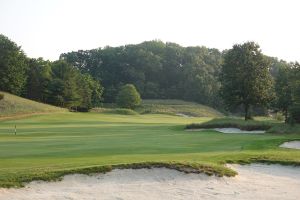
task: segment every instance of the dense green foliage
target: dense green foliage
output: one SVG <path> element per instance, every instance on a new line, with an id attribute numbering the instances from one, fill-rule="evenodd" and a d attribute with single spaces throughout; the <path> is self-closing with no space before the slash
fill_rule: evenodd
<path id="1" fill-rule="evenodd" d="M 258 45 L 252 42 L 248 42 L 241 45 L 235 45 L 225 54 L 224 61 L 220 75 L 221 85 L 221 95 L 223 98 L 225 103 L 230 107 L 235 107 L 241 105 L 243 105 L 245 109 L 245 120 L 251 119 L 250 110 L 251 106 L 261 105 L 265 105 L 271 101 L 273 97 L 273 92 L 272 88 L 273 84 L 271 75 L 269 71 L 269 65 L 268 61 L 265 57 L 261 52 Z"/>
<path id="2" fill-rule="evenodd" d="M 7 186 L 19 185 L 21 182 L 39 179 L 50 180 L 60 174 L 79 172 L 96 172 L 91 170 L 98 166 L 115 165 L 130 163 L 149 162 L 191 162 L 219 169 L 223 171 L 227 169 L 223 164 L 227 162 L 249 162 L 262 161 L 295 164 L 300 162 L 300 151 L 281 148 L 277 146 L 286 141 L 300 139 L 299 129 L 290 134 L 262 134 L 258 135 L 244 134 L 224 134 L 213 131 L 193 132 L 184 131 L 185 124 L 206 122 L 212 118 L 186 118 L 177 116 L 153 114 L 141 115 L 120 115 L 96 113 L 72 113 L 42 115 L 19 120 L 4 121 L 0 122 L 0 186 Z M 17 137 L 13 133 L 13 128 L 16 123 L 18 130 Z"/>
<path id="3" fill-rule="evenodd" d="M 0 90 L 20 95 L 24 86 L 25 85 L 27 76 L 26 75 L 26 71 L 28 67 L 27 59 L 24 53 L 23 52 L 17 44 L 11 41 L 5 36 L 1 34 L 0 35 Z"/>
<path id="4" fill-rule="evenodd" d="M 276 80 L 275 87 L 276 95 L 277 97 L 275 107 L 284 113 L 286 122 L 288 122 L 288 121 L 292 123 L 296 122 L 299 123 L 300 121 L 300 67 L 299 63 L 296 63 L 292 64 L 287 64 L 280 66 L 280 67 L 276 76 Z"/>
<path id="5" fill-rule="evenodd" d="M 105 89 L 104 94 L 104 102 L 114 102 L 120 87 L 125 84 L 134 84 L 142 98 L 179 99 L 199 102 L 206 105 L 211 105 L 215 106 L 220 105 L 218 95 L 218 90 L 220 84 L 217 78 L 222 60 L 222 53 L 216 49 L 211 49 L 204 47 L 183 47 L 177 44 L 171 43 L 164 43 L 160 41 L 151 41 L 135 45 L 129 45 L 117 47 L 108 47 L 90 50 L 73 52 L 62 54 L 61 58 L 72 64 L 82 72 L 91 74 L 95 79 L 100 80 Z"/>
<path id="6" fill-rule="evenodd" d="M 132 109 L 140 105 L 141 101 L 140 95 L 136 89 L 134 85 L 130 84 L 126 84 L 120 88 L 120 90 L 117 95 L 116 100 L 117 105 L 121 107 L 121 108 L 125 108 Z"/>
<path id="7" fill-rule="evenodd" d="M 291 77 L 291 83 L 290 83 L 292 91 L 292 104 L 289 111 L 290 113 L 290 119 L 291 123 L 300 123 L 300 64 L 296 62 L 291 70 L 291 74 L 290 79 Z"/>
<path id="8" fill-rule="evenodd" d="M 6 91 L 15 94 L 34 100 L 48 103 L 59 106 L 75 109 L 87 110 L 92 107 L 98 105 L 102 99 L 103 88 L 98 81 L 94 79 L 88 74 L 83 74 L 78 70 L 65 61 L 61 60 L 53 62 L 43 60 L 42 58 L 36 59 L 27 58 L 17 45 L 6 37 L 0 34 L 0 90 Z"/>
<path id="9" fill-rule="evenodd" d="M 227 111 L 238 114 L 246 110 L 245 119 L 251 118 L 250 109 L 256 114 L 266 115 L 268 112 L 267 108 L 282 112 L 290 122 L 298 122 L 299 104 L 299 76 L 298 63 L 287 63 L 276 58 L 268 57 L 261 53 L 257 44 L 250 42 L 234 46 L 232 49 L 221 52 L 217 50 L 204 47 L 183 47 L 174 43 L 164 43 L 160 41 L 150 41 L 135 45 L 128 45 L 117 47 L 109 47 L 65 53 L 61 54 L 60 60 L 52 62 L 39 59 L 29 59 L 16 44 L 0 34 L 0 90 L 7 91 L 34 100 L 81 111 L 87 111 L 91 108 L 101 106 L 103 101 L 107 103 L 116 103 L 118 94 L 123 86 L 127 84 L 133 84 L 143 99 L 178 99 L 196 102 L 216 108 L 223 112 Z M 272 102 L 273 92 L 275 87 L 276 98 Z M 272 76 L 276 80 L 273 88 Z M 128 105 L 122 107 L 133 107 Z"/>
<path id="10" fill-rule="evenodd" d="M 76 69 L 66 62 L 62 60 L 52 62 L 52 73 L 53 77 L 51 82 L 49 83 L 48 90 L 49 96 L 46 102 L 56 105 L 64 107 L 73 108 L 83 108 L 88 109 L 100 103 L 103 89 L 97 81 L 93 80 L 91 76 L 87 74 L 82 74 Z"/>

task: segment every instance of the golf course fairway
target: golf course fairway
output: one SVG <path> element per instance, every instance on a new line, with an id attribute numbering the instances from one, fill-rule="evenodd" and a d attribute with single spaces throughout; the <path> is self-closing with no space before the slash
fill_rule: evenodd
<path id="1" fill-rule="evenodd" d="M 50 180 L 57 177 L 57 171 L 62 175 L 66 172 L 89 169 L 94 167 L 145 162 L 166 162 L 195 163 L 227 171 L 226 163 L 264 162 L 300 165 L 300 150 L 279 148 L 280 144 L 287 141 L 300 139 L 300 134 L 225 134 L 210 130 L 189 132 L 184 130 L 185 124 L 200 123 L 210 120 L 212 118 L 187 118 L 176 116 L 157 114 L 133 115 L 124 115 L 97 113 L 71 113 L 66 112 L 33 116 L 21 119 L 0 121 L 0 187 L 22 186 L 22 183 L 37 179 Z M 15 136 L 14 130 L 16 125 L 17 131 Z"/>

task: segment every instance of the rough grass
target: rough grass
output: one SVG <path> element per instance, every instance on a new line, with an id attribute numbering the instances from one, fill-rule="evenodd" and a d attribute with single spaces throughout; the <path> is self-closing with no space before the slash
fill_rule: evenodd
<path id="1" fill-rule="evenodd" d="M 117 114 L 126 115 L 137 115 L 138 113 L 133 110 L 129 109 L 119 108 L 94 108 L 90 110 L 90 112 L 101 113 Z"/>
<path id="2" fill-rule="evenodd" d="M 186 125 L 186 129 L 202 129 L 223 128 L 238 128 L 242 130 L 248 130 L 246 131 L 257 130 L 264 130 L 268 133 L 281 134 L 287 134 L 300 133 L 300 124 L 293 124 L 295 125 L 286 124 L 277 120 L 273 120 L 269 118 L 263 117 L 259 117 L 254 120 L 249 120 L 245 121 L 244 119 L 238 118 L 218 118 L 202 123 L 194 123 Z"/>
<path id="3" fill-rule="evenodd" d="M 246 121 L 242 119 L 234 118 L 221 118 L 217 119 L 213 119 L 207 122 L 203 123 L 196 123 L 190 124 L 186 126 L 186 129 L 211 128 L 238 128 L 242 130 L 252 131 L 253 130 L 267 130 L 271 128 L 273 124 L 269 122 L 265 121 L 248 120 Z"/>
<path id="4" fill-rule="evenodd" d="M 26 99 L 17 96 L 4 92 L 0 92 L 0 93 L 4 94 L 4 99 L 0 100 L 0 119 L 6 119 L 16 117 L 28 116 L 28 115 L 44 113 L 60 112 L 64 112 L 67 110 L 62 108 L 61 108 L 41 103 Z"/>
<path id="5" fill-rule="evenodd" d="M 156 99 L 158 100 L 143 100 L 141 105 L 135 109 L 138 113 L 145 114 L 171 114 L 169 115 L 184 114 L 189 116 L 198 117 L 218 117 L 223 116 L 223 114 L 214 109 L 210 107 L 195 103 L 191 102 L 188 102 L 180 100 L 160 100 Z"/>
<path id="6" fill-rule="evenodd" d="M 166 167 L 171 163 L 179 164 L 171 167 L 190 165 L 204 173 L 220 175 L 233 175 L 233 171 L 227 168 L 224 164 L 231 162 L 237 163 L 262 162 L 299 165 L 300 161 L 300 150 L 278 148 L 281 143 L 292 140 L 300 140 L 300 131 L 289 134 L 263 134 L 259 135 L 243 134 L 224 134 L 213 131 L 194 132 L 188 133 L 184 130 L 185 124 L 207 122 L 212 118 L 185 118 L 176 116 L 155 114 L 141 115 L 121 115 L 101 113 L 60 113 L 54 114 L 34 116 L 18 120 L 0 121 L 0 187 L 21 187 L 23 183 L 35 180 L 56 180 L 65 174 L 76 173 L 86 173 L 105 172 L 117 167 L 148 167 L 148 163 Z M 14 124 L 18 127 L 16 137 L 14 133 Z M 187 170 L 195 170 L 188 167 Z"/>

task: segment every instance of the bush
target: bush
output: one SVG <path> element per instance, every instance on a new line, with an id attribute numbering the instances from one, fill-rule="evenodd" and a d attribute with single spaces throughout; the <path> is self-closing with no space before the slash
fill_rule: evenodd
<path id="1" fill-rule="evenodd" d="M 284 115 L 282 113 L 278 112 L 274 114 L 273 118 L 278 121 L 284 121 L 285 119 Z"/>
<path id="2" fill-rule="evenodd" d="M 0 93 L 0 100 L 4 99 L 4 94 Z"/>
<path id="3" fill-rule="evenodd" d="M 140 95 L 136 89 L 134 85 L 131 84 L 127 84 L 122 87 L 117 96 L 116 102 L 118 106 L 119 106 L 123 108 L 127 108 L 132 109 L 139 105 L 140 105 L 141 101 Z"/>

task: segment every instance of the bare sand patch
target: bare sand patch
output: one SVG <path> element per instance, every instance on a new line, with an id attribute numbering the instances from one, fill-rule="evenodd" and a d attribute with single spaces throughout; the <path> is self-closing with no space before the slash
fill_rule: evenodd
<path id="1" fill-rule="evenodd" d="M 214 130 L 218 132 L 225 133 L 233 133 L 250 134 L 262 134 L 266 132 L 263 130 L 254 130 L 250 131 L 242 130 L 238 128 L 212 128 L 214 129 L 205 128 L 207 129 L 203 128 L 197 128 L 193 129 L 184 129 L 187 131 L 192 131 L 190 132 L 197 131 Z"/>
<path id="2" fill-rule="evenodd" d="M 223 177 L 208 176 L 204 174 L 187 174 L 174 170 L 162 168 L 146 169 L 134 169 L 114 170 L 106 174 L 96 174 L 92 176 L 82 175 L 77 174 L 65 176 L 61 182 L 49 182 L 37 181 L 27 184 L 25 188 L 17 189 L 0 189 L 0 199 L 3 200 L 31 200 L 44 199 L 48 200 L 93 199 L 118 200 L 123 199 L 138 200 L 143 199 L 152 200 L 195 199 L 220 199 L 224 200 L 235 199 L 251 200 L 256 199 L 278 199 L 293 200 L 300 199 L 300 168 L 288 166 L 274 165 L 253 164 L 244 166 L 236 165 L 229 165 L 240 174 L 233 178 Z"/>
<path id="3" fill-rule="evenodd" d="M 284 142 L 284 143 L 279 146 L 283 148 L 300 149 L 300 141 L 290 141 L 288 142 Z"/>
<path id="4" fill-rule="evenodd" d="M 251 133 L 258 134 L 262 134 L 266 132 L 263 130 L 253 130 L 249 131 L 245 130 L 242 130 L 238 128 L 217 128 L 213 129 L 215 130 L 222 133 L 242 133 L 251 134 Z"/>
<path id="5" fill-rule="evenodd" d="M 193 116 L 182 113 L 176 113 L 176 115 L 181 117 L 188 118 L 193 118 Z"/>

